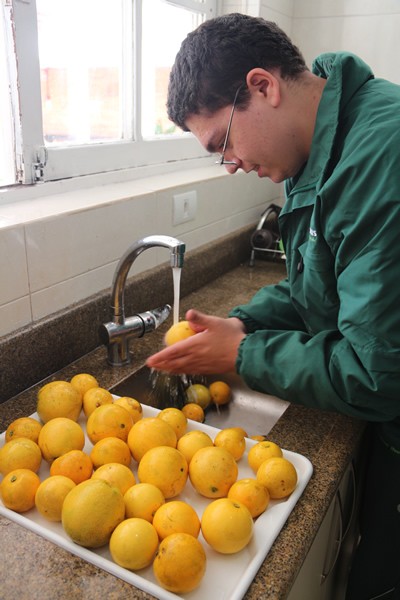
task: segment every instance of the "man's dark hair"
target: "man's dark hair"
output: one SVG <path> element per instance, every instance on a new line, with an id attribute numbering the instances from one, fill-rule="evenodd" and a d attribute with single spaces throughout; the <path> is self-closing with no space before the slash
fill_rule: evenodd
<path id="1" fill-rule="evenodd" d="M 185 131 L 189 131 L 185 123 L 188 116 L 201 113 L 210 114 L 232 103 L 236 91 L 245 81 L 247 73 L 252 69 L 258 67 L 268 70 L 279 69 L 281 76 L 286 79 L 294 79 L 308 68 L 299 50 L 276 24 L 263 19 L 237 13 L 233 13 L 206 21 L 186 37 L 181 46 L 170 74 L 167 106 L 169 118 Z M 243 109 L 248 101 L 248 89 L 244 84 L 237 101 L 238 109 Z"/>

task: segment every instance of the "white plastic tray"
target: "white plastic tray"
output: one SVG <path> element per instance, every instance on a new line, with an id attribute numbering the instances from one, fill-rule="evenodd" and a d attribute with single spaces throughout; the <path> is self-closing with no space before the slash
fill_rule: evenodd
<path id="1" fill-rule="evenodd" d="M 195 590 L 182 596 L 178 596 L 163 589 L 156 582 L 151 566 L 137 572 L 132 572 L 119 566 L 113 562 L 107 546 L 94 550 L 84 548 L 74 543 L 65 533 L 60 523 L 52 523 L 43 518 L 35 508 L 21 515 L 5 508 L 0 499 L 0 514 L 30 530 L 72 553 L 161 600 L 170 600 L 178 598 L 186 598 L 190 600 L 203 600 L 208 597 L 217 600 L 239 600 L 243 597 L 284 524 L 304 490 L 312 474 L 313 469 L 310 461 L 306 457 L 283 449 L 283 453 L 294 465 L 298 474 L 298 485 L 289 498 L 281 501 L 271 501 L 266 511 L 256 519 L 253 538 L 248 546 L 239 553 L 231 555 L 223 555 L 216 552 L 209 547 L 200 534 L 199 538 L 202 542 L 207 556 L 207 564 L 206 573 L 199 587 Z M 183 492 L 178 498 L 188 502 L 195 508 L 200 518 L 205 507 L 210 501 L 196 493 L 189 481 Z M 256 442 L 246 438 L 247 451 L 238 463 L 239 471 L 238 479 L 255 476 L 247 462 L 247 452 Z M 188 421 L 188 430 L 198 429 L 207 432 L 213 440 L 219 429 L 192 421 Z M 44 480 L 49 475 L 49 467 L 43 460 L 39 473 L 40 479 Z M 159 411 L 143 404 L 144 417 L 155 416 Z M 136 461 L 132 461 L 132 468 L 138 482 Z M 89 452 L 92 446 L 91 442 L 87 439 L 84 450 Z M 0 446 L 4 443 L 5 433 L 0 435 Z M 85 420 L 83 416 L 79 423 L 84 427 Z M 36 412 L 33 417 L 38 418 Z"/>

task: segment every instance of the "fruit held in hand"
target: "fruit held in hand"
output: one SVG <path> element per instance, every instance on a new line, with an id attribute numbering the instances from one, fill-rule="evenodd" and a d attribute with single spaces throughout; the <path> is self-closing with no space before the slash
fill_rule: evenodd
<path id="1" fill-rule="evenodd" d="M 165 336 L 164 340 L 166 345 L 169 346 L 188 338 L 196 334 L 196 333 L 190 326 L 188 321 L 180 321 L 170 327 Z"/>

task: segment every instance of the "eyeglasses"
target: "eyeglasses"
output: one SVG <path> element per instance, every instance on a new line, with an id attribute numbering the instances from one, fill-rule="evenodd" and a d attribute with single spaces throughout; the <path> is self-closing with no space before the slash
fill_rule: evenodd
<path id="1" fill-rule="evenodd" d="M 225 153 L 230 133 L 233 116 L 235 109 L 237 100 L 239 93 L 243 87 L 242 83 L 237 90 L 235 94 L 233 102 L 229 120 L 226 134 L 221 154 L 220 159 L 216 161 L 216 164 L 221 165 L 237 165 L 234 161 L 225 160 Z"/>

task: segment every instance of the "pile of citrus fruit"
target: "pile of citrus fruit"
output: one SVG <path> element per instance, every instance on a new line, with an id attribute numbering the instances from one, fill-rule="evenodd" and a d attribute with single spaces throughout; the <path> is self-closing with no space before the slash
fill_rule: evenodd
<path id="1" fill-rule="evenodd" d="M 293 464 L 283 457 L 281 449 L 271 441 L 254 442 L 246 455 L 246 432 L 238 426 L 218 431 L 213 439 L 202 429 L 190 429 L 185 411 L 169 407 L 150 417 L 144 416 L 141 404 L 137 400 L 127 397 L 116 399 L 89 374 L 78 374 L 69 381 L 54 381 L 43 386 L 37 394 L 37 418 L 27 417 L 17 419 L 6 428 L 4 444 L 0 448 L 0 497 L 5 507 L 17 512 L 36 510 L 47 520 L 61 523 L 68 536 L 77 544 L 91 549 L 108 545 L 112 559 L 120 566 L 135 571 L 152 566 L 157 581 L 163 588 L 178 594 L 191 591 L 199 585 L 206 571 L 206 546 L 222 554 L 234 554 L 245 548 L 252 538 L 255 519 L 266 510 L 271 499 L 285 498 L 291 494 L 297 484 L 297 474 Z M 181 498 L 188 486 L 206 503 L 203 513 Z M 252 478 L 238 479 L 240 460 L 245 462 L 254 474 Z M 38 471 L 49 475 L 39 477 Z"/>

